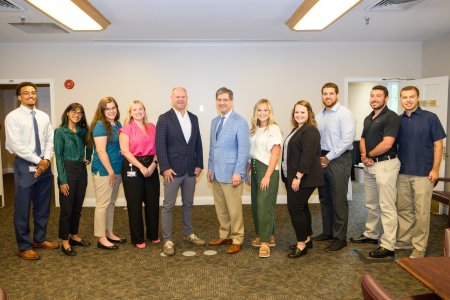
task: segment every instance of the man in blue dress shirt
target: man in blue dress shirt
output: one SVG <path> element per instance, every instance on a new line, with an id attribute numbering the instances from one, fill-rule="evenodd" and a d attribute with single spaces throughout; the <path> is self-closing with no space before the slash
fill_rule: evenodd
<path id="1" fill-rule="evenodd" d="M 317 236 L 313 237 L 313 240 L 320 241 L 332 240 L 332 243 L 324 250 L 327 252 L 335 252 L 347 246 L 348 208 L 347 196 L 349 179 L 351 174 L 352 163 L 350 151 L 353 149 L 353 144 L 356 128 L 356 122 L 350 110 L 338 103 L 339 93 L 339 87 L 334 83 L 326 83 L 322 88 L 322 101 L 325 107 L 323 110 L 316 115 L 316 119 L 321 137 L 321 164 L 324 169 L 325 181 L 325 186 L 319 188 L 319 199 L 321 204 L 321 208 L 323 227 L 323 233 Z"/>

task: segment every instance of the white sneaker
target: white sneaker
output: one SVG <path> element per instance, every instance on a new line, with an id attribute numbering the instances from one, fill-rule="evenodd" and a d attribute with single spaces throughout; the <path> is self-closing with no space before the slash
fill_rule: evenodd
<path id="1" fill-rule="evenodd" d="M 192 234 L 183 238 L 184 240 L 196 245 L 201 246 L 205 245 L 206 243 L 205 241 L 199 238 L 194 234 Z"/>
<path id="2" fill-rule="evenodd" d="M 163 249 L 164 254 L 168 256 L 173 256 L 175 254 L 175 250 L 173 242 L 169 240 L 165 242 Z"/>
<path id="3" fill-rule="evenodd" d="M 425 252 L 417 251 L 419 250 L 414 249 L 410 256 L 410 258 L 421 258 L 425 256 Z"/>

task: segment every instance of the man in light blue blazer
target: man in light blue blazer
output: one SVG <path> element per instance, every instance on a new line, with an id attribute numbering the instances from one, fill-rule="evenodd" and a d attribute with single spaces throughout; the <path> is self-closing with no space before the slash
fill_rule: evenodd
<path id="1" fill-rule="evenodd" d="M 233 92 L 225 87 L 221 87 L 216 93 L 216 104 L 220 115 L 213 119 L 211 124 L 210 141 L 210 150 L 209 155 L 207 179 L 212 185 L 215 207 L 220 227 L 219 230 L 219 239 L 214 239 L 209 241 L 209 245 L 215 245 L 232 244 L 227 250 L 227 254 L 233 254 L 239 252 L 242 246 L 244 235 L 244 228 L 242 208 L 242 197 L 243 183 L 246 179 L 246 166 L 249 155 L 249 128 L 245 119 L 233 111 Z"/>

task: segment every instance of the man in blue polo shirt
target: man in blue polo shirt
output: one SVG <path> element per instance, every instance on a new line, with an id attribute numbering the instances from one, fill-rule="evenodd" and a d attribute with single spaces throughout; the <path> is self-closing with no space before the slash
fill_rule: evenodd
<path id="1" fill-rule="evenodd" d="M 419 90 L 414 86 L 406 86 L 400 90 L 400 99 L 405 111 L 400 117 L 401 125 L 398 137 L 398 153 L 401 164 L 397 185 L 397 205 L 398 217 L 397 248 L 413 248 L 410 258 L 422 257 L 425 255 L 429 233 L 430 219 L 430 205 L 434 183 L 438 178 L 443 149 L 443 139 L 447 136 L 438 118 L 434 113 L 423 110 L 418 106 Z"/>

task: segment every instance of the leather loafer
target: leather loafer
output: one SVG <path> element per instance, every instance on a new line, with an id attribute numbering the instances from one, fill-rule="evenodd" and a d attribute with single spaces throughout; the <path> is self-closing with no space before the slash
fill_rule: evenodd
<path id="1" fill-rule="evenodd" d="M 326 235 L 322 233 L 320 235 L 313 237 L 312 236 L 312 240 L 317 241 L 324 241 L 333 240 L 333 236 L 331 235 Z"/>
<path id="2" fill-rule="evenodd" d="M 350 238 L 350 241 L 354 243 L 365 243 L 374 244 L 378 244 L 378 240 L 377 239 L 373 239 L 369 238 L 362 234 L 359 236 L 354 238 Z"/>
<path id="3" fill-rule="evenodd" d="M 88 247 L 86 246 L 91 246 L 91 243 L 88 241 L 86 241 L 82 239 L 79 241 L 74 240 L 70 238 L 69 239 L 69 244 L 72 246 L 83 246 Z"/>
<path id="4" fill-rule="evenodd" d="M 41 243 L 39 243 L 33 242 L 32 245 L 33 248 L 52 249 L 56 249 L 59 248 L 59 244 L 54 242 L 45 241 Z"/>
<path id="5" fill-rule="evenodd" d="M 379 258 L 394 257 L 395 255 L 395 251 L 392 251 L 384 248 L 380 246 L 379 245 L 376 249 L 370 252 L 369 251 L 369 256 L 373 258 Z"/>
<path id="6" fill-rule="evenodd" d="M 107 237 L 107 240 L 112 243 L 126 243 L 127 240 L 126 239 L 121 237 L 117 240 L 112 239 Z"/>
<path id="7" fill-rule="evenodd" d="M 21 257 L 22 259 L 27 260 L 38 260 L 41 258 L 39 254 L 33 250 L 31 249 L 27 250 L 22 250 L 24 251 L 18 250 L 16 251 L 17 255 Z"/>
<path id="8" fill-rule="evenodd" d="M 227 249 L 227 253 L 230 254 L 234 254 L 239 252 L 241 248 L 241 245 L 239 244 L 233 244 Z"/>
<path id="9" fill-rule="evenodd" d="M 307 254 L 307 247 L 306 247 L 302 250 L 297 247 L 295 249 L 291 251 L 292 252 L 287 255 L 289 259 L 290 258 L 298 258 Z"/>
<path id="10" fill-rule="evenodd" d="M 313 248 L 313 244 L 312 240 L 309 241 L 305 243 L 305 244 L 307 248 Z M 293 244 L 289 246 L 289 250 L 295 250 L 297 247 L 297 243 L 296 243 L 294 244 Z"/>
<path id="11" fill-rule="evenodd" d="M 103 243 L 98 242 L 97 245 L 97 247 L 101 249 L 112 250 L 117 250 L 119 247 L 118 246 L 114 244 L 112 246 L 108 246 L 101 244 Z"/>
<path id="12" fill-rule="evenodd" d="M 342 240 L 335 238 L 331 244 L 327 247 L 325 248 L 325 252 L 332 253 L 332 252 L 336 252 L 347 246 L 347 241 L 343 240 Z"/>
<path id="13" fill-rule="evenodd" d="M 229 244 L 232 244 L 232 239 L 213 239 L 209 241 L 209 245 L 213 246 Z"/>
<path id="14" fill-rule="evenodd" d="M 63 245 L 61 245 L 61 249 L 64 254 L 68 256 L 75 256 L 76 254 L 76 252 L 71 248 L 73 247 L 70 247 L 66 249 L 65 249 Z"/>

